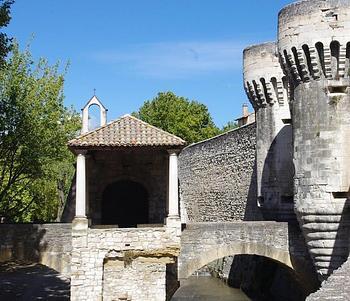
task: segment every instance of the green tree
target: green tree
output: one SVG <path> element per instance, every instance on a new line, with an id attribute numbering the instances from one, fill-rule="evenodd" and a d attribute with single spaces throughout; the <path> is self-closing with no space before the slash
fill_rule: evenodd
<path id="1" fill-rule="evenodd" d="M 66 146 L 67 141 L 74 136 L 79 128 L 80 118 L 72 109 L 65 108 L 63 104 L 63 92 L 64 74 L 59 73 L 59 65 L 49 66 L 46 60 L 42 59 L 35 65 L 29 51 L 20 52 L 17 45 L 14 45 L 9 59 L 5 67 L 0 74 L 0 216 L 4 216 L 10 221 L 54 220 L 62 204 L 62 194 L 66 195 L 74 169 L 73 167 L 74 157 L 68 150 Z"/>
<path id="2" fill-rule="evenodd" d="M 0 29 L 6 27 L 9 23 L 11 19 L 10 12 L 10 8 L 14 1 L 12 0 L 0 0 Z M 11 40 L 6 34 L 1 32 L 0 35 L 0 68 L 3 67 L 3 66 L 5 62 L 5 58 L 10 49 L 11 45 Z"/>
<path id="3" fill-rule="evenodd" d="M 144 121 L 182 138 L 189 143 L 195 142 L 209 138 L 219 134 L 219 130 L 215 125 L 206 106 L 196 101 L 190 101 L 186 98 L 177 96 L 171 92 L 160 92 L 154 99 L 146 101 L 140 109 L 135 113 L 132 114 Z"/>
<path id="4" fill-rule="evenodd" d="M 238 127 L 238 124 L 236 122 L 232 121 L 229 121 L 222 127 L 221 132 L 224 133 L 234 129 Z"/>

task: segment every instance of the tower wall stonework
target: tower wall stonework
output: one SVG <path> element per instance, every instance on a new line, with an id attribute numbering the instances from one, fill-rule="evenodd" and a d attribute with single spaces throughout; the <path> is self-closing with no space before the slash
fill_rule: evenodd
<path id="1" fill-rule="evenodd" d="M 350 24 L 350 2 L 341 0 L 319 1 L 313 1 L 298 2 L 283 8 L 279 15 L 278 44 L 279 54 L 285 70 L 293 87 L 293 96 L 290 102 L 292 111 L 295 175 L 295 207 L 297 216 L 304 232 L 308 247 L 316 268 L 321 275 L 328 275 L 342 264 L 349 254 L 349 244 L 347 232 L 345 225 L 348 218 L 346 210 L 350 179 L 349 171 L 350 155 L 347 146 L 350 136 L 349 60 Z"/>
<path id="2" fill-rule="evenodd" d="M 290 113 L 288 99 L 288 81 L 282 70 L 277 53 L 277 47 L 275 42 L 248 47 L 244 51 L 244 86 L 249 99 L 256 111 L 257 129 L 257 148 L 257 167 L 258 203 L 264 213 L 265 219 L 282 220 L 289 220 L 294 217 L 293 206 L 293 173 L 292 150 L 292 128 L 290 122 Z"/>

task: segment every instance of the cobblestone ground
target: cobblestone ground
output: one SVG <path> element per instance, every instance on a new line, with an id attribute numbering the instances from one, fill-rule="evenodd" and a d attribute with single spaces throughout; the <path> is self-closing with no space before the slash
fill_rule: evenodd
<path id="1" fill-rule="evenodd" d="M 61 275 L 52 269 L 42 265 L 38 264 L 18 263 L 10 262 L 6 263 L 0 264 L 0 300 L 10 301 L 51 300 L 57 300 L 64 301 L 69 300 L 70 288 L 69 279 Z"/>

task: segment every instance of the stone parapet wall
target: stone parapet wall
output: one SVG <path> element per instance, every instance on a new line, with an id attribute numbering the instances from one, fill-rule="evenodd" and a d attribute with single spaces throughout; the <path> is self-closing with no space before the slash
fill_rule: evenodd
<path id="1" fill-rule="evenodd" d="M 182 211 L 182 217 L 184 221 L 183 215 L 187 215 L 187 221 L 192 222 L 214 222 L 248 220 L 258 220 L 262 218 L 256 203 L 256 166 L 255 157 L 256 131 L 255 124 L 250 124 L 205 141 L 189 146 L 182 151 L 179 157 L 179 176 L 182 208 L 184 207 L 186 212 Z"/>
<path id="2" fill-rule="evenodd" d="M 71 224 L 62 224 L 58 223 L 56 224 L 0 224 L 0 262 L 21 260 L 20 261 L 38 262 L 56 270 L 61 273 L 66 274 L 70 274 L 70 264 L 72 244 L 71 235 Z"/>
<path id="3" fill-rule="evenodd" d="M 73 231 L 73 242 L 71 284 L 71 300 L 116 300 L 149 301 L 164 301 L 167 297 L 167 289 L 170 290 L 166 272 L 176 261 L 180 248 L 180 228 L 163 227 L 155 228 L 126 228 L 122 229 L 105 227 L 104 229 L 94 228 L 85 228 L 77 225 Z"/>
<path id="4" fill-rule="evenodd" d="M 179 279 L 187 278 L 194 272 L 204 266 L 213 261 L 224 257 L 245 254 L 264 256 L 277 261 L 293 269 L 312 284 L 315 273 L 312 263 L 308 255 L 303 236 L 298 226 L 282 222 L 237 222 L 215 223 L 207 222 L 209 223 L 192 223 L 187 225 L 181 236 L 181 253 L 179 259 Z"/>

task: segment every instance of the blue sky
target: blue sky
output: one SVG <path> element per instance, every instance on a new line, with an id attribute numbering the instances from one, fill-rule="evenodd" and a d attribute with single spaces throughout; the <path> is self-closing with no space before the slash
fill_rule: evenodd
<path id="1" fill-rule="evenodd" d="M 34 36 L 31 46 L 34 57 L 47 57 L 52 64 L 58 61 L 65 63 L 70 62 L 65 85 L 65 105 L 73 105 L 76 110 L 80 110 L 93 93 L 94 87 L 98 97 L 109 110 L 107 119 L 112 120 L 124 114 L 137 110 L 145 100 L 152 99 L 159 91 L 172 91 L 178 95 L 199 101 L 207 105 L 216 123 L 220 126 L 240 116 L 242 104 L 247 101 L 242 82 L 242 51 L 248 45 L 275 40 L 277 28 L 277 14 L 282 7 L 292 2 L 291 0 L 245 0 L 115 0 L 17 0 L 12 8 L 12 20 L 6 31 L 11 36 L 15 37 L 23 47 Z"/>

